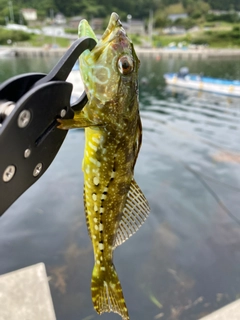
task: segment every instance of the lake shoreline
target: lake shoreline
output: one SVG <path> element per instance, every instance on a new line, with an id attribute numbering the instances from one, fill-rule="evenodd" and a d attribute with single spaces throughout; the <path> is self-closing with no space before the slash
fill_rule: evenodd
<path id="1" fill-rule="evenodd" d="M 163 57 L 191 58 L 240 58 L 240 49 L 215 49 L 211 48 L 191 49 L 179 49 L 157 48 L 143 48 L 135 46 L 136 52 L 140 54 L 145 54 Z M 11 47 L 13 48 L 5 47 L 1 47 L 0 52 L 1 57 L 1 52 L 6 51 L 6 56 L 13 55 L 21 57 L 34 57 L 38 56 L 42 57 L 53 56 L 60 57 L 66 52 L 67 48 L 55 48 L 33 47 Z"/>

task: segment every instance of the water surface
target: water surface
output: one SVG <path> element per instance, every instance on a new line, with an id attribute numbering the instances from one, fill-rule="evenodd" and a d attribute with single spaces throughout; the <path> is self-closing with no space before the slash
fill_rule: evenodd
<path id="1" fill-rule="evenodd" d="M 182 66 L 188 66 L 191 72 L 202 72 L 209 76 L 233 79 L 240 79 L 240 61 L 218 60 L 190 60 L 162 59 L 158 56 L 141 56 L 140 85 L 140 103 L 143 126 L 143 143 L 135 171 L 136 180 L 149 201 L 151 208 L 150 216 L 141 229 L 130 239 L 116 250 L 114 260 L 122 285 L 131 320 L 161 319 L 168 320 L 186 320 L 197 319 L 240 297 L 240 165 L 240 99 L 188 90 L 177 90 L 166 87 L 162 77 L 165 72 L 175 72 Z M 57 157 L 42 178 L 18 199 L 0 219 L 0 274 L 8 272 L 43 261 L 46 266 L 57 319 L 85 320 L 100 319 L 92 308 L 90 285 L 93 262 L 92 248 L 86 229 L 82 197 L 83 176 L 81 171 L 84 143 L 84 133 L 80 130 L 72 130 L 68 135 Z M 21 59 L 17 58 L 0 60 L 0 81 L 19 73 L 34 71 L 39 72 L 48 72 L 57 60 L 47 58 Z M 116 314 L 103 314 L 101 319 L 121 319 Z"/>

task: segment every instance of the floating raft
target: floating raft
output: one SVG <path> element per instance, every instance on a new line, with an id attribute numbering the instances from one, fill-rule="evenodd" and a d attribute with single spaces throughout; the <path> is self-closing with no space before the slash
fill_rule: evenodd
<path id="1" fill-rule="evenodd" d="M 168 73 L 164 74 L 164 78 L 167 84 L 169 85 L 181 87 L 190 89 L 199 90 L 217 93 L 219 94 L 233 96 L 240 97 L 240 81 L 236 80 L 232 81 L 232 80 L 221 79 L 201 76 L 200 75 L 190 74 L 184 76 L 180 76 L 176 73 Z"/>
<path id="2" fill-rule="evenodd" d="M 54 309 L 47 277 L 45 266 L 42 262 L 38 264 L 8 273 L 0 276 L 0 320 L 56 320 Z"/>
<path id="3" fill-rule="evenodd" d="M 237 300 L 229 304 L 214 312 L 207 316 L 200 319 L 198 320 L 239 320 L 240 318 L 240 299 Z"/>

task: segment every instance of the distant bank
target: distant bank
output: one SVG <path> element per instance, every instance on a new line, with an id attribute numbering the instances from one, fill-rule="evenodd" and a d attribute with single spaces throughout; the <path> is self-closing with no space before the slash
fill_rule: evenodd
<path id="1" fill-rule="evenodd" d="M 196 49 L 178 49 L 156 48 L 145 48 L 135 47 L 137 52 L 142 54 L 157 55 L 161 57 L 169 57 L 197 59 L 212 58 L 240 58 L 240 49 L 214 49 L 210 48 Z M 7 56 L 12 55 L 23 57 L 42 57 L 53 56 L 60 57 L 66 52 L 67 48 L 45 48 L 39 47 L 41 48 L 31 47 L 21 47 L 7 48 L 1 47 L 0 50 L 0 57 L 4 55 L 2 53 L 5 51 Z"/>

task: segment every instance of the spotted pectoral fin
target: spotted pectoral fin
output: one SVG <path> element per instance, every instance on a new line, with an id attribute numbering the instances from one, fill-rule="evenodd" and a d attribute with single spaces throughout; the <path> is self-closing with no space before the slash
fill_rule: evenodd
<path id="1" fill-rule="evenodd" d="M 57 120 L 59 123 L 58 128 L 66 130 L 74 128 L 84 128 L 92 126 L 99 126 L 100 124 L 95 122 L 92 120 L 88 119 L 83 111 L 79 112 L 76 112 L 73 119 L 57 119 Z"/>
<path id="2" fill-rule="evenodd" d="M 120 245 L 124 242 L 136 232 L 142 225 L 146 219 L 150 212 L 150 208 L 148 202 L 145 197 L 141 190 L 133 178 L 131 184 L 130 189 L 127 195 L 127 198 L 122 217 L 119 223 L 119 226 L 117 231 L 117 235 L 115 240 L 114 247 L 115 248 Z"/>

